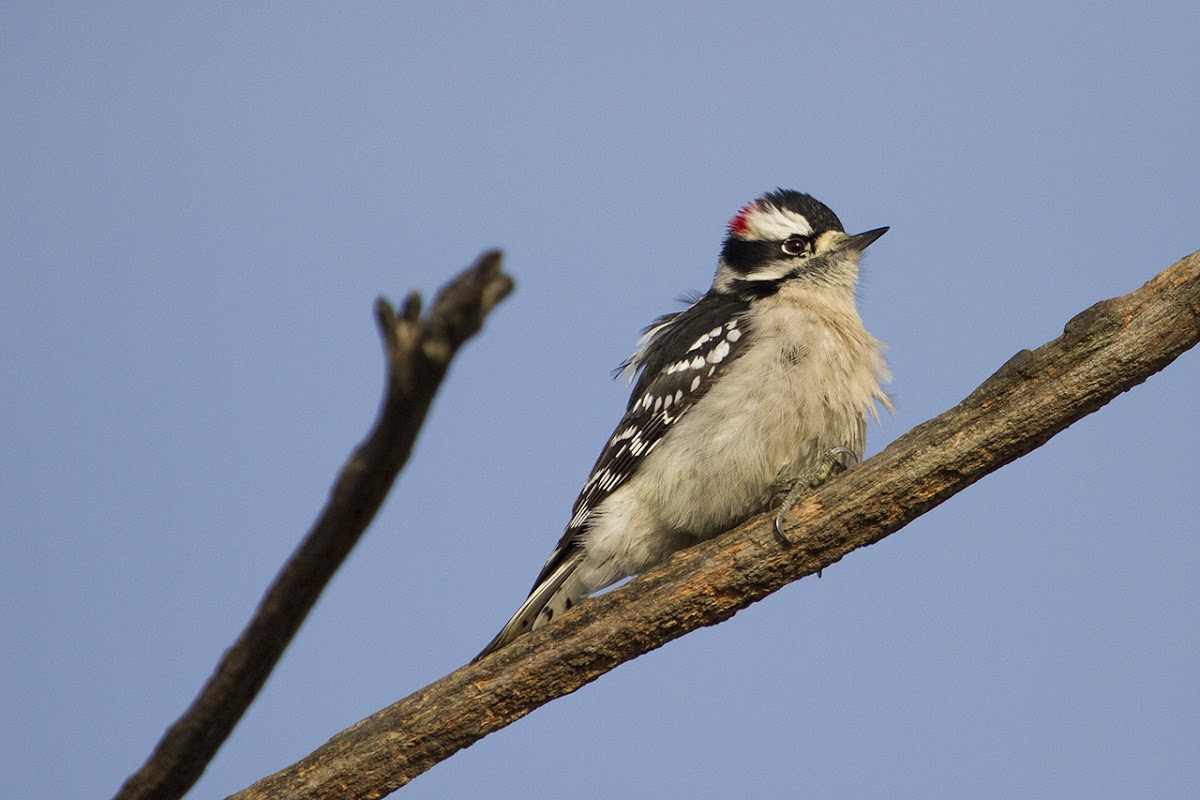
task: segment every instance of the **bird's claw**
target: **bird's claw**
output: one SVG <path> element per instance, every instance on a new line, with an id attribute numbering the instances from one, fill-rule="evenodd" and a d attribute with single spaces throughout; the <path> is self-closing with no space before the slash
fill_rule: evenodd
<path id="1" fill-rule="evenodd" d="M 816 466 L 796 481 L 782 502 L 774 519 L 773 526 L 774 537 L 781 546 L 788 547 L 794 543 L 785 534 L 783 526 L 785 517 L 804 491 L 818 488 L 831 477 L 842 473 L 859 463 L 859 457 L 856 452 L 844 445 L 829 449 L 822 457 Z"/>
<path id="2" fill-rule="evenodd" d="M 823 458 L 827 463 L 826 467 L 827 471 L 823 481 L 834 475 L 839 474 L 861 463 L 858 454 L 850 448 L 844 446 L 840 446 L 831 449 L 825 453 Z M 842 463 L 843 456 L 847 459 L 848 463 Z"/>
<path id="3" fill-rule="evenodd" d="M 777 514 L 773 522 L 773 529 L 774 537 L 780 546 L 786 548 L 791 546 L 792 542 L 785 534 L 783 528 L 783 518 L 786 510 Z"/>

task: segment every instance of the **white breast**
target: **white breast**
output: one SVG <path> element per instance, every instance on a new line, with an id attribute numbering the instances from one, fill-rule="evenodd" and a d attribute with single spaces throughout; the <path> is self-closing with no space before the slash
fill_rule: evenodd
<path id="1" fill-rule="evenodd" d="M 801 293 L 784 290 L 761 303 L 753 321 L 753 342 L 703 398 L 691 407 L 641 465 L 635 478 L 604 500 L 594 513 L 586 535 L 586 554 L 573 578 L 584 595 L 629 575 L 640 573 L 682 547 L 716 534 L 767 506 L 770 500 L 832 448 L 846 446 L 861 455 L 865 444 L 866 419 L 878 403 L 891 410 L 891 403 L 880 385 L 889 378 L 880 343 L 864 330 L 848 290 L 814 291 L 811 286 Z"/>
<path id="2" fill-rule="evenodd" d="M 876 401 L 890 409 L 890 401 L 880 385 L 889 378 L 879 343 L 863 327 L 851 297 L 841 292 L 815 292 L 810 289 L 792 294 L 785 291 L 763 303 L 755 319 L 753 346 L 685 417 L 639 470 L 648 479 L 637 483 L 638 506 L 656 509 L 661 526 L 704 538 L 763 508 L 770 498 L 834 447 L 844 446 L 863 454 L 867 414 L 875 415 Z"/>

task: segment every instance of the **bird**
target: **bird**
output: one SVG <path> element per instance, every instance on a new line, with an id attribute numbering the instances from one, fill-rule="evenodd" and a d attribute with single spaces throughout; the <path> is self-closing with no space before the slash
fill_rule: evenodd
<path id="1" fill-rule="evenodd" d="M 633 386 L 624 415 L 605 444 L 573 506 L 570 520 L 523 603 L 474 661 L 551 622 L 591 594 L 664 561 L 675 551 L 719 534 L 752 515 L 777 507 L 775 534 L 784 542 L 783 515 L 800 494 L 859 461 L 864 454 L 868 417 L 879 420 L 879 407 L 892 411 L 892 401 L 883 387 L 892 380 L 883 353 L 885 346 L 865 329 L 855 303 L 862 252 L 889 230 L 886 226 L 849 236 L 833 210 L 809 194 L 777 188 L 744 205 L 728 223 L 711 288 L 683 310 L 659 317 L 644 331 L 633 353 L 617 369 Z"/>

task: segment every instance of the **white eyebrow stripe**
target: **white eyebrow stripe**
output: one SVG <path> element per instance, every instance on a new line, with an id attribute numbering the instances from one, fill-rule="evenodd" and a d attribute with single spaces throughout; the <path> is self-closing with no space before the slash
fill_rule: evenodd
<path id="1" fill-rule="evenodd" d="M 744 233 L 740 234 L 741 238 L 755 240 L 782 240 L 794 235 L 807 236 L 813 234 L 813 229 L 807 218 L 800 214 L 784 209 L 779 209 L 768 204 L 759 207 L 744 218 Z"/>

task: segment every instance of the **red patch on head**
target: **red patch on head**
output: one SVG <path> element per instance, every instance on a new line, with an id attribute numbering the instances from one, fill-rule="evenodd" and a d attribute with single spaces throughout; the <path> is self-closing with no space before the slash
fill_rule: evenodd
<path id="1" fill-rule="evenodd" d="M 735 217 L 730 220 L 728 224 L 729 233 L 741 236 L 747 233 L 749 225 L 748 220 L 749 215 L 758 210 L 758 201 L 756 200 L 749 203 L 742 208 Z"/>

